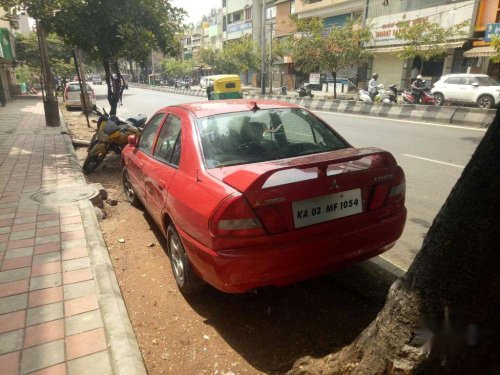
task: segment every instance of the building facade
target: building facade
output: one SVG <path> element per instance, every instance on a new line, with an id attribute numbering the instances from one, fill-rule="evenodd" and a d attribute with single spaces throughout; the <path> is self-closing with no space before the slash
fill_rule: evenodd
<path id="1" fill-rule="evenodd" d="M 373 52 L 373 57 L 369 69 L 370 73 L 378 73 L 380 82 L 386 84 L 397 84 L 402 88 L 408 87 L 410 83 L 410 76 L 412 69 L 416 67 L 423 76 L 429 81 L 435 81 L 442 75 L 454 72 L 464 72 L 467 68 L 463 54 L 468 46 L 468 39 L 471 34 L 471 26 L 465 26 L 464 35 L 456 38 L 451 38 L 446 44 L 446 57 L 424 62 L 422 71 L 420 71 L 421 63 L 418 59 L 403 61 L 396 56 L 404 48 L 404 41 L 398 40 L 395 35 L 397 30 L 397 23 L 401 21 L 415 21 L 423 19 L 437 23 L 447 28 L 465 21 L 472 22 L 477 8 L 477 0 L 403 0 L 386 2 L 373 0 L 367 0 L 365 18 L 365 23 L 372 26 L 373 39 L 364 45 Z"/>
<path id="2" fill-rule="evenodd" d="M 7 101 L 11 100 L 12 96 L 20 93 L 18 85 L 16 83 L 16 79 L 14 69 L 14 65 L 16 60 L 15 49 L 14 31 L 12 22 L 6 21 L 0 19 L 0 106 L 5 105 Z M 7 13 L 0 7 L 0 18 L 4 16 Z"/>
<path id="3" fill-rule="evenodd" d="M 500 37 L 500 0 L 480 0 L 474 26 L 474 31 L 473 35 L 472 48 L 463 54 L 469 61 L 469 71 L 476 73 L 482 73 L 487 74 L 496 79 L 500 79 L 500 64 L 491 62 L 491 57 L 495 54 L 495 50 L 491 45 L 491 41 L 494 36 Z"/>

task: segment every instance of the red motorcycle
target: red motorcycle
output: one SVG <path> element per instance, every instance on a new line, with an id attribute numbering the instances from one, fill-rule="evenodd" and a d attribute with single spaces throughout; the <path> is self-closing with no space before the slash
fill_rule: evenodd
<path id="1" fill-rule="evenodd" d="M 433 105 L 438 105 L 438 104 L 433 96 L 426 91 L 422 91 L 422 93 L 420 97 L 420 101 L 421 102 L 417 103 L 415 96 L 411 91 L 412 90 L 405 90 L 402 94 L 403 103 L 408 104 L 412 104 Z"/>

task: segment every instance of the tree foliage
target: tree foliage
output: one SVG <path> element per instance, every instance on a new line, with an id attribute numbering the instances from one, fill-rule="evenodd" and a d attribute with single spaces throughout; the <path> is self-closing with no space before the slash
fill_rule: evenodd
<path id="1" fill-rule="evenodd" d="M 175 34 L 180 30 L 180 25 L 185 12 L 174 6 L 167 0 L 52 0 L 48 1 L 32 0 L 0 0 L 0 5 L 26 10 L 30 16 L 43 24 L 47 30 L 56 32 L 69 45 L 77 47 L 92 58 L 101 62 L 104 69 L 108 91 L 108 98 L 111 108 L 111 113 L 114 114 L 123 90 L 123 82 L 118 64 L 118 59 L 123 58 L 144 61 L 153 49 L 167 53 L 177 53 L 180 48 Z"/>
<path id="2" fill-rule="evenodd" d="M 496 36 L 492 39 L 492 40 L 491 44 L 495 51 L 495 54 L 489 59 L 491 59 L 493 63 L 500 63 L 500 37 Z"/>
<path id="3" fill-rule="evenodd" d="M 325 70 L 329 71 L 335 79 L 338 70 L 352 65 L 360 60 L 369 56 L 369 52 L 362 48 L 362 44 L 369 41 L 371 38 L 370 26 L 363 26 L 359 20 L 353 20 L 338 27 L 325 28 L 321 19 L 317 18 L 301 19 L 294 17 L 293 20 L 297 33 L 289 37 L 283 42 L 289 50 L 294 62 L 296 69 L 305 73 L 315 72 Z M 334 94 L 336 97 L 336 89 Z"/>
<path id="4" fill-rule="evenodd" d="M 222 50 L 218 50 L 207 48 L 201 50 L 198 57 L 199 62 L 214 69 L 216 72 L 228 74 L 233 74 L 246 73 L 251 70 L 259 70 L 260 66 L 260 48 L 253 40 L 251 36 L 246 36 L 234 41 L 228 41 Z"/>
<path id="5" fill-rule="evenodd" d="M 178 77 L 189 76 L 193 74 L 194 64 L 193 60 L 186 60 L 182 61 L 178 59 L 174 58 L 167 58 L 162 61 L 162 70 L 167 76 L 172 77 Z"/>
<path id="6" fill-rule="evenodd" d="M 52 33 L 47 36 L 47 45 L 49 53 L 49 58 L 52 72 L 54 76 L 61 77 L 71 77 L 75 72 L 75 68 L 71 61 L 72 57 L 70 48 L 56 34 Z M 17 59 L 29 66 L 32 72 L 39 74 L 41 67 L 41 63 L 37 36 L 34 32 L 26 35 L 16 34 L 15 40 L 16 42 L 16 51 Z"/>
<path id="7" fill-rule="evenodd" d="M 445 54 L 447 48 L 446 43 L 450 40 L 455 39 L 462 36 L 466 36 L 467 32 L 468 20 L 450 27 L 446 28 L 437 23 L 431 22 L 426 19 L 417 19 L 419 20 L 405 21 L 397 23 L 398 29 L 395 34 L 396 38 L 405 44 L 402 51 L 398 55 L 399 58 L 404 60 L 409 59 L 420 58 L 422 63 L 420 70 L 422 72 L 423 63 L 434 58 L 442 56 Z"/>

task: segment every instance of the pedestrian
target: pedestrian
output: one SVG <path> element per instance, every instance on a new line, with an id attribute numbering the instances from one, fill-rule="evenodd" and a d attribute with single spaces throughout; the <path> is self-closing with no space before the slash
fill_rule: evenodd
<path id="1" fill-rule="evenodd" d="M 214 90 L 213 84 L 214 83 L 210 81 L 207 86 L 206 91 L 208 100 L 212 100 L 212 94 Z"/>
<path id="2" fill-rule="evenodd" d="M 378 75 L 379 74 L 375 73 L 372 75 L 372 79 L 369 81 L 368 86 L 368 91 L 372 100 L 373 101 L 374 101 L 376 94 L 377 96 L 378 90 Z"/>

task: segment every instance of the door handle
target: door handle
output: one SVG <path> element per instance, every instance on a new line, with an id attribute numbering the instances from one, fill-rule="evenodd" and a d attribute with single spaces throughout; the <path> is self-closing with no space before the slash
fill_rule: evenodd
<path id="1" fill-rule="evenodd" d="M 158 180 L 158 186 L 160 190 L 164 190 L 165 186 L 165 182 L 161 180 Z"/>

